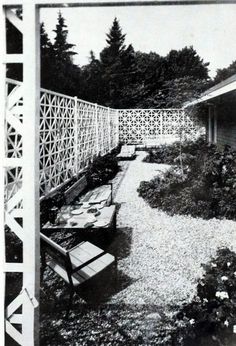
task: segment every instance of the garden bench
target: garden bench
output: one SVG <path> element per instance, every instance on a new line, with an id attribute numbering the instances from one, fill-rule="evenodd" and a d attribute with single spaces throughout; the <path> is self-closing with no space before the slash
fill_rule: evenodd
<path id="1" fill-rule="evenodd" d="M 117 156 L 118 159 L 125 160 L 134 159 L 135 157 L 135 145 L 123 145 L 120 152 Z"/>
<path id="2" fill-rule="evenodd" d="M 82 177 L 65 192 L 65 200 L 68 205 L 71 202 L 79 196 L 80 196 L 80 202 L 82 203 L 86 202 L 90 204 L 98 204 L 104 202 L 104 204 L 109 205 L 112 203 L 112 183 L 108 183 L 105 185 L 100 186 L 88 192 L 81 196 L 81 195 L 85 190 L 88 186 L 88 182 L 86 177 L 84 174 Z"/>
<path id="3" fill-rule="evenodd" d="M 42 262 L 43 270 L 47 266 L 62 278 L 71 287 L 72 291 L 77 287 L 101 272 L 112 264 L 115 260 L 114 256 L 104 251 L 100 248 L 87 241 L 83 241 L 69 250 L 67 250 L 44 234 L 40 232 L 42 255 Z M 45 256 L 48 255 L 49 259 Z"/>

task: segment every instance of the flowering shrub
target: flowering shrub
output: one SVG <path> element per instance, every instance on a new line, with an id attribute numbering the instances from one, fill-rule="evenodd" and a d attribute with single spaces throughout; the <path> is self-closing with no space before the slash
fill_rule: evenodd
<path id="1" fill-rule="evenodd" d="M 181 337 L 184 341 L 179 344 L 184 345 L 211 346 L 216 345 L 227 346 L 236 344 L 236 334 L 233 334 L 235 329 L 236 321 L 236 254 L 228 249 L 220 249 L 217 253 L 217 257 L 205 266 L 205 276 L 198 282 L 197 293 L 190 304 L 185 304 L 177 316 L 176 326 L 183 326 L 178 329 L 177 339 Z"/>
<path id="2" fill-rule="evenodd" d="M 175 167 L 165 174 L 163 179 L 157 177 L 149 182 L 141 182 L 138 191 L 141 196 L 153 207 L 158 207 L 166 211 L 171 214 L 188 214 L 208 219 L 214 217 L 225 217 L 229 219 L 236 219 L 236 153 L 227 146 L 222 153 L 213 145 L 207 145 L 203 143 L 197 146 L 196 153 L 193 159 L 189 160 L 187 165 L 183 167 L 183 174 L 179 174 L 179 169 Z M 187 154 L 193 156 L 194 152 Z"/>

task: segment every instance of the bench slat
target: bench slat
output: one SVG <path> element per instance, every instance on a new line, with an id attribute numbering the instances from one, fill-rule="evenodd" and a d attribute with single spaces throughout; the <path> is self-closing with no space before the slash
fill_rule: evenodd
<path id="1" fill-rule="evenodd" d="M 70 283 L 67 271 L 63 262 L 67 257 L 68 253 L 70 258 L 72 269 L 75 269 L 83 265 L 85 266 L 77 269 L 79 270 L 72 275 L 72 281 L 74 286 L 78 286 L 80 284 L 96 275 L 115 261 L 115 257 L 110 254 L 104 252 L 103 250 L 89 242 L 86 241 L 79 244 L 70 250 L 66 251 L 62 247 L 46 236 L 41 233 L 41 239 L 46 242 L 48 249 L 45 251 L 50 255 L 50 259 L 46 264 L 55 272 L 65 281 L 68 283 Z M 61 258 L 57 258 L 51 254 L 49 254 L 55 250 L 61 254 Z"/>
<path id="2" fill-rule="evenodd" d="M 112 255 L 108 254 L 104 254 L 104 255 L 72 275 L 72 280 L 74 285 L 76 286 L 80 284 L 93 277 L 113 263 L 115 259 Z M 53 260 L 51 260 L 46 264 L 54 271 L 65 281 L 69 284 L 69 280 L 67 272 L 65 268 Z"/>
<path id="3" fill-rule="evenodd" d="M 91 204 L 98 204 L 104 201 L 109 201 L 112 192 L 111 191 L 111 186 L 109 185 L 104 185 L 102 186 L 97 188 L 91 191 L 90 191 L 83 196 L 82 197 L 80 201 L 81 202 L 87 202 Z"/>

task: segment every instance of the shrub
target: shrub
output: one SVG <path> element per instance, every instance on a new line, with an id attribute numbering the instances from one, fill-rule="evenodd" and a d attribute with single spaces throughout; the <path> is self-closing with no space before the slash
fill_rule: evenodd
<path id="1" fill-rule="evenodd" d="M 205 345 L 218 345 L 227 346 L 236 344 L 236 337 L 233 333 L 233 327 L 236 323 L 236 254 L 226 248 L 218 250 L 217 257 L 208 264 L 204 266 L 205 273 L 202 279 L 198 281 L 197 292 L 191 303 L 185 304 L 181 310 L 177 315 L 177 325 L 185 326 L 179 329 L 177 335 L 183 339 L 182 345 L 195 345 L 200 346 Z"/>
<path id="2" fill-rule="evenodd" d="M 187 162 L 190 163 L 184 167 L 183 174 L 179 174 L 179 169 L 175 167 L 165 174 L 163 179 L 156 177 L 149 182 L 141 182 L 138 190 L 139 194 L 149 203 L 151 207 L 158 207 L 166 211 L 171 214 L 188 214 L 205 218 L 220 217 L 225 217 L 231 219 L 236 219 L 236 153 L 227 146 L 221 153 L 214 145 L 207 146 L 205 143 L 191 146 L 197 148 L 195 157 Z M 187 153 L 192 156 L 194 153 Z"/>
<path id="3" fill-rule="evenodd" d="M 204 137 L 200 137 L 197 141 L 192 141 L 176 142 L 170 145 L 161 145 L 154 149 L 148 150 L 148 154 L 143 160 L 144 162 L 153 163 L 158 163 L 173 164 L 180 165 L 180 149 L 182 153 L 182 160 L 184 164 L 190 164 L 200 150 L 203 150 L 203 147 L 207 147 L 207 144 L 205 142 Z"/>
<path id="4" fill-rule="evenodd" d="M 118 161 L 116 157 L 116 151 L 114 154 L 114 152 L 104 156 L 100 156 L 96 158 L 93 162 L 88 168 L 86 172 L 87 181 L 88 181 L 89 188 L 93 188 L 104 184 L 114 177 L 117 173 L 119 169 Z"/>

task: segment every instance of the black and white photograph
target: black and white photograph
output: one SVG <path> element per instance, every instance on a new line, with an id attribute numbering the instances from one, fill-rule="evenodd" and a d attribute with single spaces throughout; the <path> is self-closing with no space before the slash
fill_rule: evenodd
<path id="1" fill-rule="evenodd" d="M 236 0 L 0 0 L 0 132 L 1 268 L 0 295 L 1 299 L 0 346 L 236 346 Z"/>

